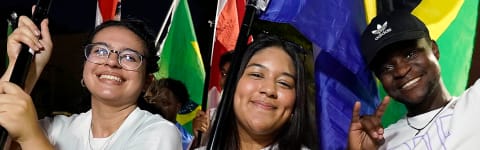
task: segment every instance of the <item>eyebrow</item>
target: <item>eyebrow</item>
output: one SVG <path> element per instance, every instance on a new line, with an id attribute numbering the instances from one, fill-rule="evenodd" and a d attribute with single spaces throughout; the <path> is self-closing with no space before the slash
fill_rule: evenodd
<path id="1" fill-rule="evenodd" d="M 267 69 L 267 70 L 269 69 L 265 66 L 261 64 L 253 63 L 248 65 L 247 64 L 246 68 L 253 67 L 259 67 L 263 69 Z M 292 77 L 290 78 L 296 79 L 296 78 L 295 76 L 291 74 L 286 72 L 282 72 L 281 74 L 287 76 Z"/>
<path id="2" fill-rule="evenodd" d="M 126 50 L 134 51 L 141 55 L 143 57 L 145 57 L 145 54 L 141 54 L 143 53 L 139 51 L 131 48 L 123 48 L 125 49 L 115 50 L 117 51 L 121 51 L 119 52 Z M 105 46 L 109 49 L 113 49 L 108 43 L 104 42 L 95 42 L 93 43 L 92 41 L 92 44 L 100 44 Z"/>

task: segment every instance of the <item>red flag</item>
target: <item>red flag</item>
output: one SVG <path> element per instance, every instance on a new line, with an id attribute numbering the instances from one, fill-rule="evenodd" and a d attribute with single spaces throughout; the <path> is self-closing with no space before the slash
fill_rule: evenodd
<path id="1" fill-rule="evenodd" d="M 221 55 L 228 51 L 234 50 L 237 39 L 242 21 L 244 16 L 245 10 L 246 0 L 227 0 L 223 8 L 220 13 L 217 17 L 216 33 L 213 51 L 212 55 L 212 59 L 210 75 L 209 90 L 210 88 L 209 97 L 209 108 L 215 107 L 218 103 L 219 99 L 213 95 L 218 95 L 222 88 L 223 87 L 219 87 L 219 82 L 221 77 L 220 74 L 219 64 Z M 218 93 L 212 93 L 216 91 Z"/>
<path id="2" fill-rule="evenodd" d="M 107 21 L 113 19 L 115 17 L 115 13 L 117 6 L 118 0 L 98 0 L 98 2 L 103 21 Z"/>

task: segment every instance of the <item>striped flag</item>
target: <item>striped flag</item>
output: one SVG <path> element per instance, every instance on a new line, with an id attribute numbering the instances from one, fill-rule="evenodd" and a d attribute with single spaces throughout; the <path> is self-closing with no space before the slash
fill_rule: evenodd
<path id="1" fill-rule="evenodd" d="M 202 60 L 193 25 L 187 0 L 179 0 L 174 11 L 169 30 L 161 48 L 160 59 L 158 63 L 160 70 L 154 74 L 156 79 L 165 78 L 171 78 L 182 81 L 186 86 L 190 95 L 190 99 L 194 101 L 197 104 L 201 105 L 202 101 L 204 80 L 205 80 L 205 73 Z M 201 107 L 196 107 L 185 114 L 181 114 L 177 115 L 177 121 L 181 124 L 191 133 L 191 121 L 194 119 L 196 112 Z"/>

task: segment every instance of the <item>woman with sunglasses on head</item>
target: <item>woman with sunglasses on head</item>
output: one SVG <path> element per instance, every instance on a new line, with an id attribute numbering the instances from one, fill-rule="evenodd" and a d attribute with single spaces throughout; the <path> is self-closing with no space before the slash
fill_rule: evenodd
<path id="1" fill-rule="evenodd" d="M 45 118 L 37 122 L 36 113 L 30 96 L 17 86 L 7 81 L 11 74 L 11 64 L 2 78 L 0 85 L 0 113 L 0 125 L 6 128 L 12 138 L 24 149 L 91 149 L 137 149 L 141 150 L 156 149 L 182 149 L 181 141 L 179 132 L 173 124 L 158 115 L 154 115 L 137 107 L 137 102 L 150 74 L 158 70 L 156 62 L 159 58 L 155 56 L 154 37 L 149 33 L 144 24 L 138 21 L 109 21 L 98 26 L 88 38 L 88 43 L 84 48 L 86 60 L 83 67 L 83 74 L 82 85 L 89 91 L 91 103 L 91 109 L 84 113 L 71 115 L 70 117 L 58 115 L 52 118 Z M 33 86 L 38 76 L 45 65 L 49 58 L 52 45 L 46 21 L 42 22 L 41 31 L 26 17 L 22 16 L 19 21 L 19 26 L 10 36 L 8 42 L 9 57 L 13 63 L 16 58 L 12 56 L 18 53 L 20 43 L 24 43 L 33 49 L 37 49 L 33 67 L 35 71 L 29 75 L 26 89 Z"/>

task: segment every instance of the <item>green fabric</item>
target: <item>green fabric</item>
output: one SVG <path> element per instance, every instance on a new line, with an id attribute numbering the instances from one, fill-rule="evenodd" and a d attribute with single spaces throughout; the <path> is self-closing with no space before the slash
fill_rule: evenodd
<path id="1" fill-rule="evenodd" d="M 465 89 L 468 81 L 469 73 L 473 51 L 476 28 L 477 19 L 478 11 L 478 0 L 465 0 L 462 6 L 458 15 L 443 34 L 439 38 L 437 41 L 440 51 L 440 63 L 442 71 L 442 76 L 444 80 L 446 86 L 452 95 L 456 96 L 461 94 Z"/>
<path id="2" fill-rule="evenodd" d="M 160 56 L 160 60 L 157 62 L 159 66 L 159 72 L 154 74 L 156 79 L 165 78 L 171 78 L 182 81 L 187 87 L 191 100 L 200 105 L 202 102 L 204 82 L 205 80 L 205 72 L 199 48 L 197 42 L 187 0 L 181 0 L 173 14 L 173 18 Z M 191 134 L 191 123 L 183 125 Z M 192 115 L 194 116 L 189 118 L 194 118 L 195 113 L 191 112 L 187 115 Z M 186 120 L 181 122 L 187 122 Z"/>
<path id="3" fill-rule="evenodd" d="M 11 34 L 13 31 L 12 25 L 9 23 L 8 25 L 7 32 L 7 36 Z M 5 62 L 5 68 L 8 67 L 9 61 L 8 56 L 5 51 L 5 60 L 4 58 Z"/>
<path id="4" fill-rule="evenodd" d="M 460 95 L 466 88 L 468 80 L 473 50 L 478 12 L 479 0 L 465 0 L 457 16 L 442 35 L 441 35 L 437 41 L 440 52 L 440 62 L 442 78 L 449 92 L 454 96 Z M 403 104 L 395 101 L 390 101 L 390 103 L 386 110 L 382 120 L 383 127 L 386 127 L 395 122 L 405 115 L 406 109 Z M 386 94 L 381 84 L 378 84 L 381 97 L 382 99 Z"/>
<path id="5" fill-rule="evenodd" d="M 191 99 L 198 104 L 202 103 L 203 88 L 205 77 L 205 73 L 203 65 L 194 30 L 187 1 L 185 0 L 180 0 L 179 4 L 173 16 L 172 22 L 170 26 L 169 32 L 166 38 L 162 52 L 158 63 L 160 70 L 155 75 L 156 79 L 165 78 L 173 78 L 182 81 L 186 86 L 189 92 Z"/>

